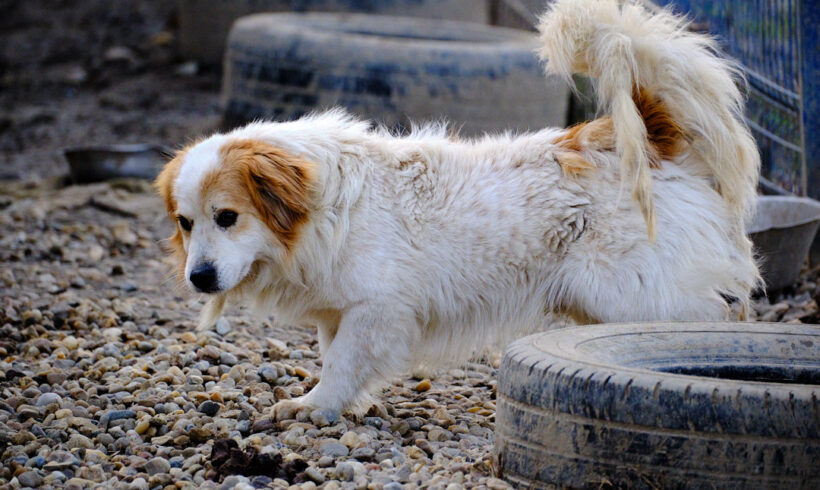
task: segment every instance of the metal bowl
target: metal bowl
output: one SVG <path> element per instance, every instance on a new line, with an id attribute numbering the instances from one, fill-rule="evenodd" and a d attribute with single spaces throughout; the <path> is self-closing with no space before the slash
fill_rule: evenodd
<path id="1" fill-rule="evenodd" d="M 792 196 L 760 196 L 758 200 L 758 209 L 753 223 L 746 228 L 757 252 L 761 259 L 761 271 L 768 292 L 776 291 L 795 284 L 820 224 L 820 202 L 807 198 Z"/>
<path id="2" fill-rule="evenodd" d="M 62 151 L 70 168 L 70 175 L 75 183 L 88 183 L 99 182 L 119 178 L 133 178 L 154 179 L 173 153 L 165 146 L 149 144 L 124 144 L 90 147 L 69 148 Z"/>

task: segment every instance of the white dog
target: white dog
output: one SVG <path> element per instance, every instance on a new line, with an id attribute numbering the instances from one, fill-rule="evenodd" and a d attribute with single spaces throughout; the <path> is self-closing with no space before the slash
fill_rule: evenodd
<path id="1" fill-rule="evenodd" d="M 203 314 L 202 325 L 212 324 L 226 302 L 245 302 L 284 321 L 317 326 L 323 360 L 321 381 L 304 397 L 278 404 L 274 411 L 282 418 L 305 406 L 341 410 L 359 405 L 377 381 L 419 365 L 458 361 L 489 343 L 543 327 L 545 315 L 561 312 L 584 322 L 684 320 L 722 320 L 728 316 L 727 297 L 746 305 L 759 277 L 743 220 L 754 206 L 759 158 L 743 117 L 736 67 L 716 54 L 713 40 L 687 31 L 683 21 L 665 12 L 651 14 L 638 4 L 613 0 L 558 0 L 541 20 L 541 38 L 548 71 L 570 78 L 571 73 L 585 73 L 597 79 L 597 95 L 607 116 L 569 129 L 547 129 L 517 136 L 487 136 L 474 140 L 450 139 L 441 125 L 424 126 L 401 138 L 336 110 L 284 123 L 254 123 L 226 134 L 217 134 L 182 151 L 165 168 L 156 183 L 179 227 L 172 239 L 184 278 L 195 289 L 215 296 Z"/>

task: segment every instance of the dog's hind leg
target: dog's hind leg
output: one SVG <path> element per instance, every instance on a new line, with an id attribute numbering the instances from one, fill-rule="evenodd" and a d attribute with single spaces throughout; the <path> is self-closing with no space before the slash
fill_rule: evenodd
<path id="1" fill-rule="evenodd" d="M 362 304 L 353 307 L 344 313 L 335 336 L 324 355 L 321 380 L 307 395 L 295 400 L 286 400 L 274 406 L 274 418 L 283 419 L 304 407 L 309 407 L 340 411 L 355 406 L 379 381 L 408 369 L 412 346 L 417 342 L 420 331 L 412 311 L 384 305 Z"/>

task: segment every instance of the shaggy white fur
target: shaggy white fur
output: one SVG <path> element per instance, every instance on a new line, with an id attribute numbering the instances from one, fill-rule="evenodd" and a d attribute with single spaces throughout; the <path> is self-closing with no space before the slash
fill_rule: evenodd
<path id="1" fill-rule="evenodd" d="M 729 205 L 738 225 L 735 232 L 739 245 L 749 243 L 743 232 L 743 221 L 754 209 L 760 161 L 755 143 L 743 119 L 743 97 L 735 82 L 745 82 L 737 64 L 716 55 L 718 48 L 713 38 L 688 31 L 687 20 L 663 10 L 652 15 L 639 3 L 613 0 L 559 0 L 542 16 L 539 28 L 543 45 L 540 54 L 547 62 L 547 71 L 564 77 L 570 82 L 572 73 L 585 73 L 597 79 L 596 91 L 599 103 L 615 120 L 616 146 L 622 167 L 634 180 L 633 192 L 649 225 L 650 235 L 654 236 L 655 230 L 645 127 L 631 100 L 635 87 L 641 87 L 663 100 L 676 120 L 685 130 L 693 157 L 687 160 L 702 175 L 713 177 L 717 188 Z"/>
<path id="2" fill-rule="evenodd" d="M 324 359 L 320 383 L 304 397 L 276 405 L 277 417 L 288 417 L 303 406 L 343 410 L 361 403 L 377 381 L 417 366 L 459 362 L 483 346 L 544 327 L 546 315 L 563 312 L 591 321 L 723 320 L 729 315 L 725 296 L 746 303 L 759 277 L 742 221 L 752 207 L 759 159 L 742 117 L 734 65 L 717 56 L 710 38 L 687 32 L 682 21 L 665 12 L 652 14 L 637 5 L 609 0 L 558 0 L 542 18 L 541 33 L 548 71 L 565 75 L 581 71 L 597 78 L 598 95 L 613 123 L 615 148 L 585 147 L 576 154 L 592 168 L 571 173 L 562 166 L 568 150 L 558 142 L 569 133 L 564 129 L 547 129 L 530 134 L 490 136 L 468 141 L 450 139 L 443 125 L 423 126 L 400 138 L 336 110 L 284 123 L 255 123 L 202 142 L 184 155 L 168 198 L 175 215 L 188 215 L 194 230 L 182 238 L 188 273 L 206 260 L 216 267 L 250 271 L 236 280 L 219 277 L 219 293 L 204 314 L 202 324 L 210 325 L 222 311 L 222 303 L 249 303 L 262 312 L 275 314 L 281 321 L 316 325 Z M 225 238 L 223 230 L 208 225 L 211 211 L 231 196 L 203 194 L 200 180 L 218 156 L 213 142 L 257 141 L 311 163 L 309 212 L 292 247 L 257 223 Z M 647 90 L 663 102 L 686 138 L 682 153 L 650 169 L 651 149 L 643 119 L 632 98 L 638 87 Z M 633 185 L 636 200 L 619 199 L 622 185 Z"/>

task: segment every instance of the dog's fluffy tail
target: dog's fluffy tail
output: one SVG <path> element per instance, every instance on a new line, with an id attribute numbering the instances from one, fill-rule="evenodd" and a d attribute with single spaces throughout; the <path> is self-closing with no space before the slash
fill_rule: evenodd
<path id="1" fill-rule="evenodd" d="M 737 85 L 743 78 L 736 64 L 718 56 L 715 41 L 708 36 L 687 31 L 687 21 L 666 11 L 651 12 L 634 1 L 612 0 L 557 0 L 543 16 L 539 27 L 542 45 L 539 55 L 547 61 L 546 70 L 571 80 L 572 73 L 586 74 L 596 79 L 596 95 L 600 109 L 612 117 L 616 151 L 622 162 L 623 175 L 632 181 L 632 191 L 647 223 L 650 239 L 654 240 L 655 228 L 650 169 L 658 155 L 658 135 L 653 135 L 653 119 L 659 116 L 651 107 L 661 107 L 671 120 L 661 125 L 667 136 L 680 137 L 679 155 L 693 155 L 685 163 L 699 166 L 698 172 L 713 179 L 715 187 L 725 200 L 736 221 L 738 242 L 745 243 L 743 219 L 753 212 L 759 171 L 759 156 L 753 139 L 742 117 L 743 96 Z M 679 144 L 661 140 L 661 144 Z"/>

